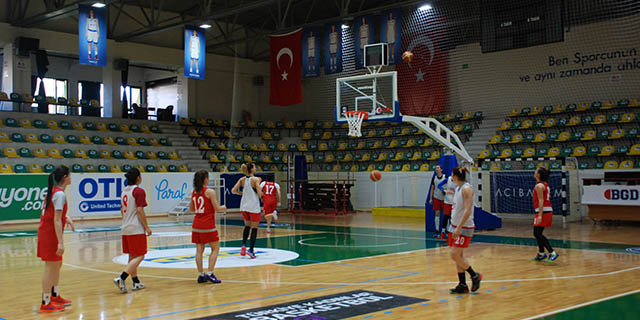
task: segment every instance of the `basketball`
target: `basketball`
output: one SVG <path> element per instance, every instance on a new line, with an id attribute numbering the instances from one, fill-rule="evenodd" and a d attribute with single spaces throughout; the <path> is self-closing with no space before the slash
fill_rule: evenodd
<path id="1" fill-rule="evenodd" d="M 381 180 L 381 172 L 377 170 L 375 170 L 370 173 L 370 179 L 375 182 Z"/>
<path id="2" fill-rule="evenodd" d="M 411 63 L 414 57 L 414 54 L 410 51 L 406 51 L 402 54 L 402 58 L 403 62 L 407 63 Z"/>

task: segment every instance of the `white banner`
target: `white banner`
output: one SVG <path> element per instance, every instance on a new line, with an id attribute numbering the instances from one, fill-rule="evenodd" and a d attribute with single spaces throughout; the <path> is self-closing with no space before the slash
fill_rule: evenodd
<path id="1" fill-rule="evenodd" d="M 194 173 L 165 173 L 161 174 L 147 174 L 146 177 L 150 183 L 150 187 L 147 191 L 147 198 L 151 208 L 151 213 L 166 213 L 173 209 L 177 204 L 181 202 L 184 197 L 191 196 Z M 143 181 L 145 177 L 143 176 Z"/>
<path id="2" fill-rule="evenodd" d="M 120 215 L 120 199 L 121 193 L 127 183 L 123 173 L 71 173 L 71 184 L 67 187 L 65 191 L 68 195 L 69 204 L 68 207 L 68 214 L 74 217 L 99 216 L 110 215 Z"/>
<path id="3" fill-rule="evenodd" d="M 617 205 L 636 206 L 640 206 L 640 186 L 631 186 L 609 185 L 601 185 L 599 186 L 584 186 L 584 193 L 582 197 L 582 204 L 608 205 Z"/>

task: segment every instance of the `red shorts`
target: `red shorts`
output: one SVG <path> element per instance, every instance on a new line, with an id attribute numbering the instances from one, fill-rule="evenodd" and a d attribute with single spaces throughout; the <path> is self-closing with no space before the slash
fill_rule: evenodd
<path id="1" fill-rule="evenodd" d="M 433 197 L 432 203 L 433 201 L 433 209 L 434 211 L 438 211 L 443 210 L 444 206 L 444 202 L 445 201 L 434 198 Z"/>
<path id="2" fill-rule="evenodd" d="M 265 201 L 264 204 L 264 214 L 266 215 L 274 213 L 276 210 L 277 205 L 277 201 Z"/>
<path id="3" fill-rule="evenodd" d="M 215 232 L 208 232 L 204 233 L 198 232 L 192 232 L 192 243 L 203 244 L 214 242 L 219 242 L 219 235 L 218 231 L 213 231 Z"/>
<path id="4" fill-rule="evenodd" d="M 446 204 L 445 202 L 444 207 L 444 214 L 447 215 L 451 215 L 452 209 L 452 205 L 450 204 Z"/>
<path id="5" fill-rule="evenodd" d="M 254 213 L 243 211 L 242 212 L 243 220 L 247 221 L 258 222 L 261 220 L 261 216 L 260 213 Z"/>
<path id="6" fill-rule="evenodd" d="M 454 247 L 467 248 L 472 239 L 472 236 L 466 236 L 460 235 L 455 239 L 454 240 L 453 233 L 449 233 L 448 236 L 448 244 L 450 247 Z"/>
<path id="7" fill-rule="evenodd" d="M 58 241 L 54 230 L 53 232 L 46 230 L 39 230 L 37 240 L 37 256 L 41 258 L 42 261 L 61 261 L 63 257 L 56 255 L 58 245 Z"/>
<path id="8" fill-rule="evenodd" d="M 534 221 L 534 226 L 549 227 L 551 227 L 552 226 L 553 214 L 552 212 L 544 212 L 542 216 L 542 220 L 540 224 L 536 224 L 535 221 L 538 216 L 538 213 L 535 214 Z"/>
<path id="9" fill-rule="evenodd" d="M 133 235 L 122 235 L 122 245 L 123 253 L 127 253 L 131 257 L 144 256 L 147 252 L 147 239 L 145 234 L 137 234 Z"/>

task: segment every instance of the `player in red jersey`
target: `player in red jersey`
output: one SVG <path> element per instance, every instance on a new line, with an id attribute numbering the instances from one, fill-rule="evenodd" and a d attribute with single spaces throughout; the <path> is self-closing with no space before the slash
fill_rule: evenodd
<path id="1" fill-rule="evenodd" d="M 61 297 L 58 290 L 58 286 L 64 251 L 63 234 L 64 226 L 68 224 L 75 232 L 75 228 L 70 217 L 66 217 L 67 209 L 66 197 L 64 191 L 65 187 L 71 183 L 69 168 L 65 166 L 59 166 L 53 172 L 49 174 L 47 194 L 43 204 L 43 208 L 40 220 L 37 237 L 37 256 L 41 258 L 45 263 L 45 267 L 42 282 L 42 301 L 39 312 L 44 313 L 51 313 L 64 311 L 66 306 L 70 306 L 73 301 L 66 300 Z"/>
<path id="2" fill-rule="evenodd" d="M 555 261 L 559 256 L 552 248 L 548 239 L 543 235 L 544 227 L 552 227 L 553 210 L 550 198 L 551 193 L 548 183 L 550 173 L 546 168 L 540 167 L 535 171 L 536 184 L 534 188 L 533 199 L 533 203 L 535 211 L 534 226 L 534 236 L 538 242 L 539 251 L 537 255 L 533 260 L 536 261 L 542 261 L 548 257 L 545 253 L 545 249 L 549 252 L 549 256 L 547 262 Z"/>
<path id="3" fill-rule="evenodd" d="M 274 178 L 271 174 L 265 179 L 268 181 L 265 181 L 260 184 L 260 188 L 263 194 L 262 200 L 264 205 L 264 213 L 267 224 L 266 232 L 270 234 L 271 220 L 278 221 L 277 212 L 276 208 L 281 205 L 281 197 L 280 188 L 279 184 L 274 182 Z"/>
<path id="4" fill-rule="evenodd" d="M 142 182 L 140 171 L 136 168 L 131 168 L 125 175 L 127 182 L 127 187 L 122 191 L 121 200 L 121 213 L 123 218 L 123 222 L 121 230 L 122 236 L 122 243 L 123 253 L 129 254 L 129 263 L 121 275 L 113 280 L 115 284 L 123 294 L 127 292 L 125 281 L 130 274 L 133 282 L 132 289 L 133 291 L 144 289 L 145 285 L 141 283 L 137 276 L 137 269 L 147 252 L 147 241 L 146 237 L 152 234 L 147 221 L 144 209 L 147 205 L 145 191 L 139 186 Z"/>
<path id="5" fill-rule="evenodd" d="M 198 284 L 208 282 L 217 283 L 221 282 L 213 273 L 220 247 L 219 244 L 219 235 L 215 223 L 215 212 L 226 212 L 226 206 L 219 206 L 215 190 L 207 188 L 209 181 L 209 173 L 205 170 L 201 170 L 195 173 L 193 183 L 193 190 L 189 210 L 195 214 L 192 226 L 192 243 L 196 243 L 196 254 L 195 259 L 199 275 L 197 279 Z M 203 271 L 203 255 L 207 242 L 211 249 L 211 253 L 209 257 L 208 270 L 207 275 Z"/>

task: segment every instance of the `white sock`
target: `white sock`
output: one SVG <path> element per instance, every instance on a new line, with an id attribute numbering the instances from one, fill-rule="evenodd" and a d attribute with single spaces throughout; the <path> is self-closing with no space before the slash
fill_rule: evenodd
<path id="1" fill-rule="evenodd" d="M 51 301 L 51 294 L 49 293 L 43 293 L 42 298 L 43 303 L 44 305 L 48 305 Z"/>
<path id="2" fill-rule="evenodd" d="M 200 272 L 200 276 L 204 276 L 206 274 L 204 272 Z"/>
<path id="3" fill-rule="evenodd" d="M 554 251 L 549 254 L 556 255 L 558 254 Z"/>
<path id="4" fill-rule="evenodd" d="M 212 274 L 213 276 L 213 272 L 209 271 L 208 273 L 207 271 L 207 275 L 211 276 Z"/>
<path id="5" fill-rule="evenodd" d="M 60 296 L 59 295 L 58 286 L 53 286 L 52 289 L 52 295 L 56 297 Z"/>

